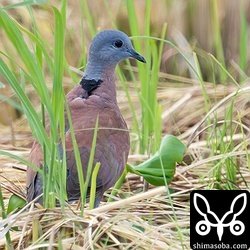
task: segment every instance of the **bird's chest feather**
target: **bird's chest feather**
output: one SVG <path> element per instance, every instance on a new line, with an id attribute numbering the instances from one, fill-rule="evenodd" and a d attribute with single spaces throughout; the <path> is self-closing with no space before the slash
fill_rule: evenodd
<path id="1" fill-rule="evenodd" d="M 128 128 L 124 120 L 116 103 L 108 102 L 96 96 L 92 96 L 81 103 L 77 100 L 78 109 L 72 108 L 71 109 L 72 122 L 74 127 L 74 131 L 80 153 L 83 166 L 87 166 L 93 141 L 96 123 L 98 118 L 97 140 L 95 145 L 95 151 L 94 162 L 100 162 L 101 166 L 98 175 L 102 181 L 103 185 L 112 186 L 117 179 L 116 177 L 121 175 L 122 172 L 127 160 L 130 145 Z M 68 167 L 73 166 L 75 161 L 74 157 L 72 156 L 73 146 L 70 132 L 68 131 L 65 136 L 68 163 Z M 86 172 L 86 167 L 82 169 Z M 113 177 L 109 174 L 113 173 Z M 77 169 L 72 168 L 73 171 Z M 81 104 L 83 106 L 79 108 Z"/>
<path id="2" fill-rule="evenodd" d="M 121 149 L 122 151 L 128 148 L 129 142 L 129 135 L 126 123 L 125 122 L 116 103 L 113 103 L 103 99 L 98 96 L 91 96 L 89 99 L 83 100 L 78 99 L 70 103 L 71 116 L 76 138 L 78 143 L 82 146 L 91 147 L 93 139 L 93 136 L 97 120 L 98 120 L 97 143 L 98 147 L 112 147 L 114 151 Z M 71 135 L 69 131 L 66 134 L 66 138 L 67 142 L 66 145 L 69 150 L 72 146 L 71 139 Z M 126 146 L 122 146 L 123 143 Z"/>

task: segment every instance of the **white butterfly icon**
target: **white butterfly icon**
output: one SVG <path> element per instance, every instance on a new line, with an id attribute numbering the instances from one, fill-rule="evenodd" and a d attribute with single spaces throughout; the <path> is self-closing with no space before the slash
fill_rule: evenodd
<path id="1" fill-rule="evenodd" d="M 202 195 L 198 193 L 195 193 L 194 196 L 193 200 L 194 206 L 196 210 L 199 214 L 203 216 L 204 220 L 199 221 L 196 225 L 195 229 L 198 234 L 202 236 L 207 235 L 210 231 L 212 226 L 217 228 L 217 233 L 219 240 L 220 241 L 221 241 L 223 233 L 224 233 L 224 227 L 229 227 L 232 234 L 236 236 L 240 235 L 244 232 L 245 228 L 245 226 L 242 221 L 238 220 L 236 220 L 236 217 L 240 215 L 244 210 L 246 208 L 247 202 L 247 197 L 246 193 L 239 194 L 239 195 L 234 198 L 231 204 L 230 209 L 229 211 L 225 213 L 221 219 L 219 219 L 217 215 L 212 211 L 210 210 L 210 206 L 206 198 Z M 206 211 L 202 212 L 198 205 L 197 201 L 199 199 L 203 199 L 201 200 L 205 203 Z M 235 205 L 242 197 L 243 199 L 243 204 L 241 208 L 238 212 L 234 211 L 235 209 L 236 211 Z M 232 220 L 228 223 L 223 223 L 227 217 L 229 215 L 233 216 Z M 213 223 L 209 220 L 208 215 L 212 216 L 216 221 L 218 223 Z"/>

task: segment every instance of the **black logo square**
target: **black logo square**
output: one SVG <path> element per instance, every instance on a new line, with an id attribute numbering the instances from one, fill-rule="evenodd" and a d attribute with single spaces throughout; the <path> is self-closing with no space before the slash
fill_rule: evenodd
<path id="1" fill-rule="evenodd" d="M 250 246 L 250 193 L 245 190 L 198 190 L 196 191 L 192 191 L 190 195 L 190 245 L 191 249 L 248 249 Z"/>

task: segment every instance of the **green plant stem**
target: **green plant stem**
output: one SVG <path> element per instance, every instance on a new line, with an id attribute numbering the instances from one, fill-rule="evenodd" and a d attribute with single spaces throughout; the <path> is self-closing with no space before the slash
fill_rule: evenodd
<path id="1" fill-rule="evenodd" d="M 4 199 L 2 194 L 1 183 L 0 186 L 0 205 L 2 212 L 2 219 L 6 219 L 7 217 L 7 216 L 4 205 L 4 201 L 3 201 Z M 8 250 L 12 250 L 12 249 L 14 250 L 14 246 L 13 248 L 12 244 L 9 231 L 7 231 L 5 235 L 6 241 L 6 246 Z M 6 225 L 3 226 L 6 227 Z"/>
<path id="2" fill-rule="evenodd" d="M 116 196 L 118 192 L 118 191 L 121 187 L 126 177 L 126 176 L 128 172 L 126 167 L 124 170 L 124 171 L 118 180 L 113 188 L 111 193 L 110 196 L 112 196 L 108 198 L 108 202 L 111 202 L 115 200 L 112 197 Z"/>

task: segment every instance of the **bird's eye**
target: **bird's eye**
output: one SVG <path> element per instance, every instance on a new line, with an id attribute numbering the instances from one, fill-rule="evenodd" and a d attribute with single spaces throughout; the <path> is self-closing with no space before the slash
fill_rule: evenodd
<path id="1" fill-rule="evenodd" d="M 118 39 L 118 40 L 115 41 L 114 45 L 118 48 L 122 47 L 123 43 L 122 41 Z"/>

